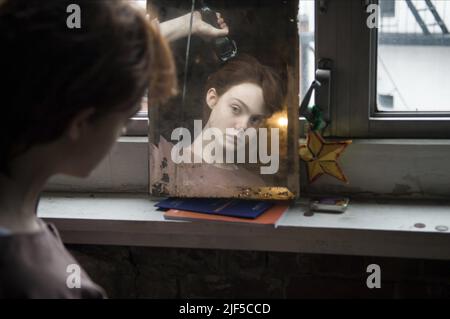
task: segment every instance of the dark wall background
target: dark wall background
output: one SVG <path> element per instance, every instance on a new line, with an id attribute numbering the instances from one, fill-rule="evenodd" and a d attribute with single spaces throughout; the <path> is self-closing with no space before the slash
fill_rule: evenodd
<path id="1" fill-rule="evenodd" d="M 69 249 L 92 278 L 96 282 L 104 287 L 110 298 L 450 298 L 450 261 L 445 261 L 351 256 L 241 251 L 185 249 L 106 246 L 69 245 Z M 381 289 L 371 289 L 366 288 L 366 267 L 373 262 L 381 266 Z"/>

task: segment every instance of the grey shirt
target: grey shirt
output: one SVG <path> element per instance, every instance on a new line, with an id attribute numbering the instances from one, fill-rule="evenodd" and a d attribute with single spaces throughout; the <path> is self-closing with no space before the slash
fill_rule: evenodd
<path id="1" fill-rule="evenodd" d="M 0 232 L 0 298 L 62 298 L 66 299 L 85 298 L 107 298 L 104 290 L 92 281 L 73 257 L 64 246 L 56 229 L 52 224 L 47 224 L 41 221 L 42 230 L 36 233 L 18 234 L 12 233 L 3 228 Z"/>

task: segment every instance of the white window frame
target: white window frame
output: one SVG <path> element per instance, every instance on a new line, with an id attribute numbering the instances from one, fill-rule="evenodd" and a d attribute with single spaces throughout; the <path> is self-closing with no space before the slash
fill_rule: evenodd
<path id="1" fill-rule="evenodd" d="M 379 2 L 366 0 L 316 0 L 315 36 L 316 62 L 325 58 L 333 60 L 331 104 L 331 124 L 324 134 L 327 138 L 352 139 L 353 143 L 340 158 L 341 165 L 351 184 L 347 185 L 326 176 L 312 184 L 308 184 L 304 166 L 301 172 L 302 195 L 321 195 L 325 194 L 372 197 L 419 198 L 444 198 L 450 196 L 450 175 L 447 162 L 450 157 L 450 123 L 447 117 L 428 117 L 418 118 L 406 113 L 402 118 L 394 116 L 384 117 L 375 114 L 376 90 L 376 60 L 377 30 L 368 28 L 366 22 L 369 14 L 366 9 L 369 4 Z"/>
<path id="2" fill-rule="evenodd" d="M 331 101 L 331 124 L 327 132 L 329 136 L 340 137 L 365 138 L 450 138 L 450 112 L 433 113 L 419 112 L 412 113 L 404 112 L 396 112 L 382 113 L 376 111 L 378 29 L 367 27 L 367 18 L 371 15 L 367 11 L 368 4 L 377 4 L 379 0 L 349 0 L 345 1 L 333 0 L 317 0 L 316 5 L 316 61 L 326 58 L 333 60 L 333 73 Z"/>

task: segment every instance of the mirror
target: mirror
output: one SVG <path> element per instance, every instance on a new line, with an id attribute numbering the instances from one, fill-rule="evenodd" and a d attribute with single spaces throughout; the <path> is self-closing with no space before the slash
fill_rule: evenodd
<path id="1" fill-rule="evenodd" d="M 189 35 L 171 42 L 177 69 L 179 94 L 163 105 L 153 105 L 149 107 L 150 177 L 150 193 L 154 196 L 240 198 L 253 199 L 292 199 L 299 196 L 298 132 L 299 80 L 299 41 L 297 21 L 298 1 L 272 1 L 250 0 L 234 1 L 226 0 L 207 1 L 155 0 L 149 3 L 150 17 L 157 17 L 160 23 L 188 15 L 186 25 Z M 228 35 L 214 38 L 202 36 L 194 24 L 200 20 L 219 28 L 217 12 L 230 29 Z"/>

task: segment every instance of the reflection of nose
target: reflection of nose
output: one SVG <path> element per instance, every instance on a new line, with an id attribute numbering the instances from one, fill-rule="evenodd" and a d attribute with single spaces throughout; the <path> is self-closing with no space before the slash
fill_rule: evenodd
<path id="1" fill-rule="evenodd" d="M 250 117 L 246 116 L 242 116 L 237 122 L 235 126 L 235 129 L 240 130 L 244 130 L 248 128 L 249 124 Z"/>

